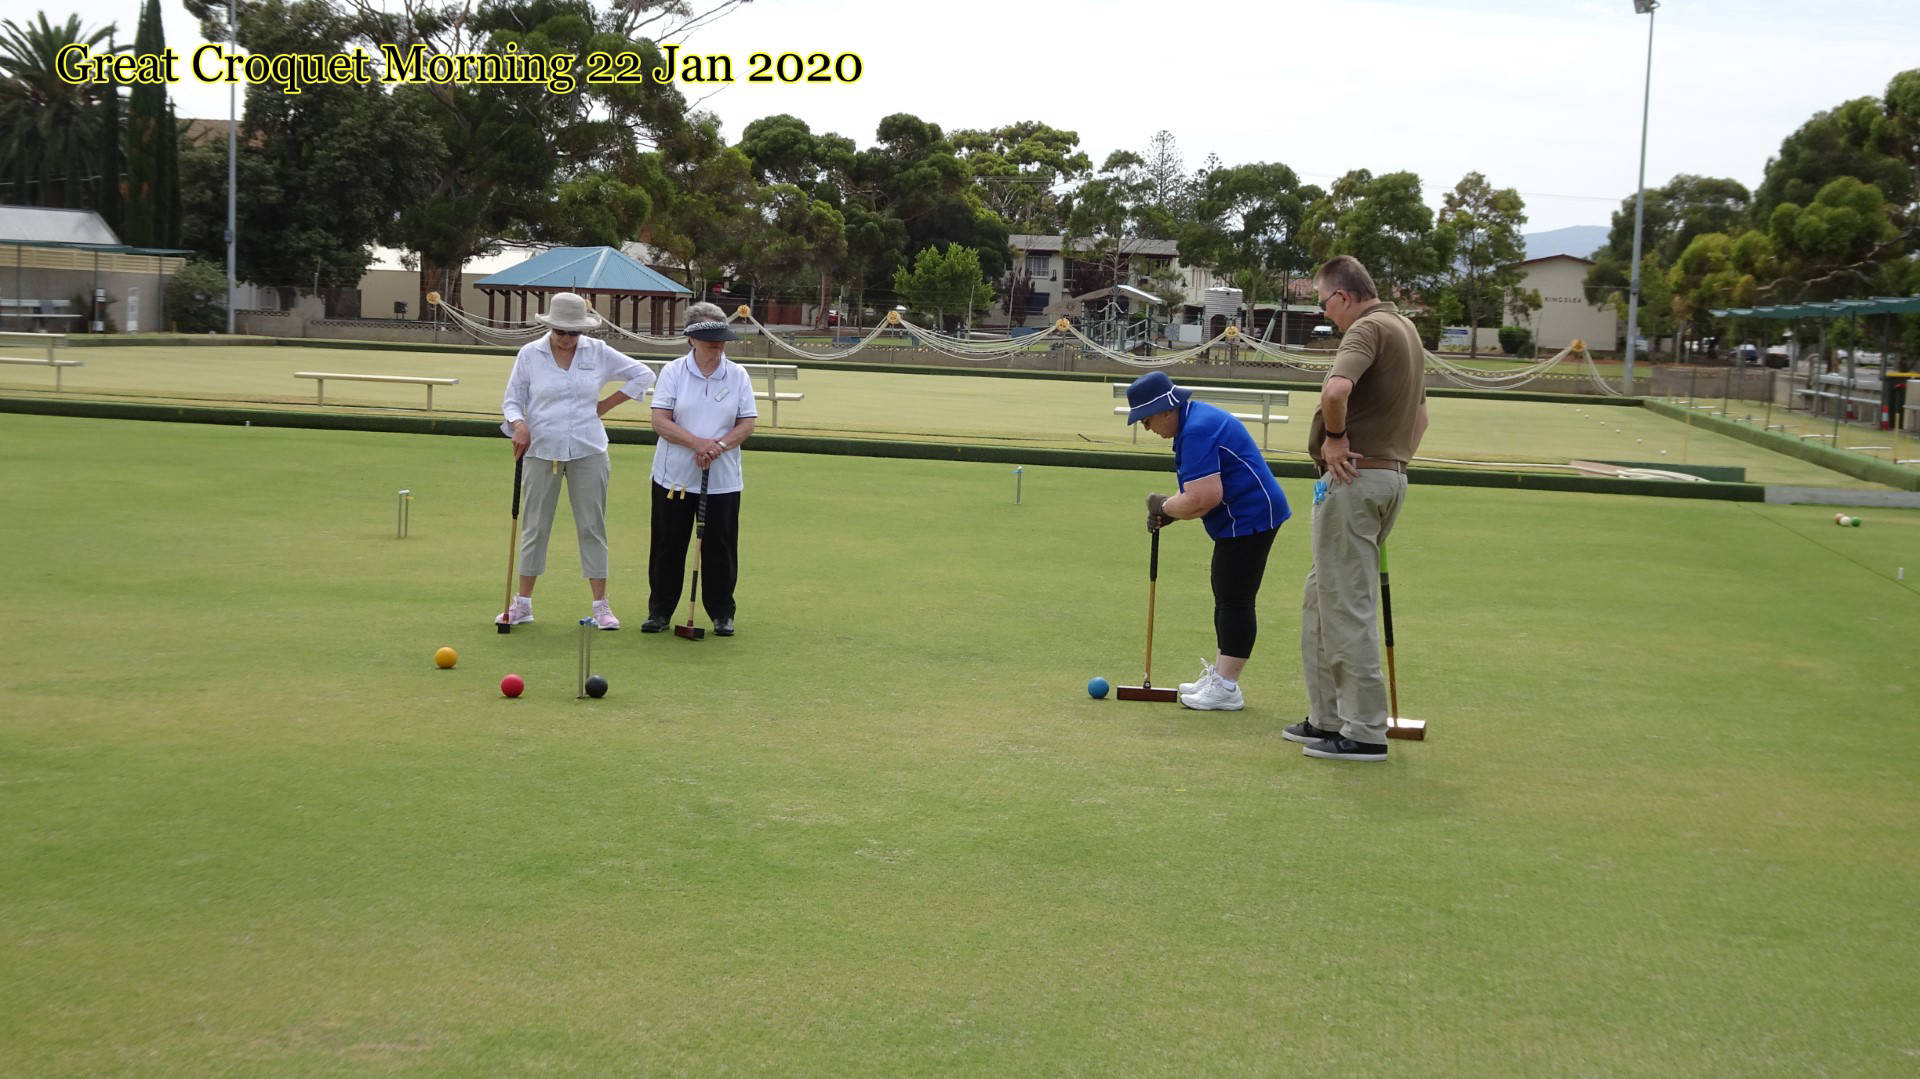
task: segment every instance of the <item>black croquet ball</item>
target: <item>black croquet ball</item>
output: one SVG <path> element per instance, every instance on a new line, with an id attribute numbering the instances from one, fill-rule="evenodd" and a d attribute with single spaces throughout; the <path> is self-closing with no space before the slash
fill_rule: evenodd
<path id="1" fill-rule="evenodd" d="M 608 689 L 608 683 L 604 678 L 598 675 L 590 675 L 585 682 L 585 691 L 589 697 L 598 699 L 605 696 Z"/>

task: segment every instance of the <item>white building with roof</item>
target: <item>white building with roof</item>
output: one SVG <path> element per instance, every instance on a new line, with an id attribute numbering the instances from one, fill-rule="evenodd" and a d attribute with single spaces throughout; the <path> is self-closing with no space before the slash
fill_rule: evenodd
<path id="1" fill-rule="evenodd" d="M 166 282 L 184 264 L 183 251 L 126 246 L 95 210 L 0 205 L 0 329 L 35 332 L 120 332 L 169 330 L 165 301 Z"/>

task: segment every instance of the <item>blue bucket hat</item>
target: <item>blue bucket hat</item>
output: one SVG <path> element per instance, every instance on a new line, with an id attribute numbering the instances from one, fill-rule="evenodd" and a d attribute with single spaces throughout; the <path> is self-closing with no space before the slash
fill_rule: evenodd
<path id="1" fill-rule="evenodd" d="M 1165 372 L 1156 370 L 1139 377 L 1129 386 L 1127 395 L 1130 408 L 1126 421 L 1131 424 L 1151 415 L 1180 407 L 1191 397 L 1191 390 L 1176 386 Z"/>

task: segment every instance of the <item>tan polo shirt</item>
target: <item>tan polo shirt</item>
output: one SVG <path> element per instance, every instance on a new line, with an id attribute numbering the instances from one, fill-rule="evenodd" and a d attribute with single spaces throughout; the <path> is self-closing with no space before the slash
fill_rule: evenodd
<path id="1" fill-rule="evenodd" d="M 1353 452 L 1369 458 L 1383 458 L 1406 463 L 1411 461 L 1416 416 L 1425 399 L 1424 349 L 1415 326 L 1389 302 L 1375 301 L 1349 326 L 1342 339 L 1329 377 L 1342 376 L 1355 383 L 1347 402 L 1346 429 Z M 1317 466 L 1326 423 L 1317 408 L 1310 426 L 1308 451 Z"/>

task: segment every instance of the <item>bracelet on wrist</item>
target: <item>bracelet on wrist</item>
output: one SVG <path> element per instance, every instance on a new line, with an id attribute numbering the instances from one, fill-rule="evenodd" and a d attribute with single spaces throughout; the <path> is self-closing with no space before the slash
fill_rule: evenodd
<path id="1" fill-rule="evenodd" d="M 1323 432 L 1326 439 L 1343 439 L 1347 437 L 1347 432 L 1343 430 L 1338 432 L 1327 430 Z"/>

